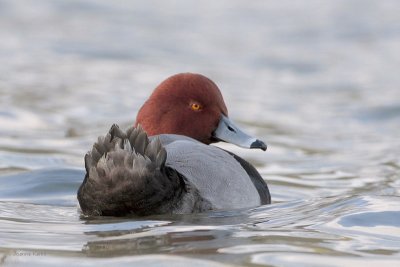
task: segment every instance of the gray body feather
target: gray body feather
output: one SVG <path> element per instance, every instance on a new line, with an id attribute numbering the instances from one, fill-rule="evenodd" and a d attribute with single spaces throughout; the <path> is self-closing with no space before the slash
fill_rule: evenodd
<path id="1" fill-rule="evenodd" d="M 250 207 L 260 205 L 260 197 L 255 186 L 251 181 L 247 173 L 236 159 L 225 151 L 217 147 L 204 144 L 188 137 L 177 135 L 160 135 L 159 138 L 167 151 L 167 155 L 166 165 L 174 169 L 185 177 L 189 183 L 194 185 L 201 195 L 211 203 L 213 209 L 229 209 Z"/>
<path id="2" fill-rule="evenodd" d="M 121 131 L 117 125 L 113 125 L 106 137 L 100 137 L 85 157 L 86 176 L 78 191 L 78 199 L 84 215 L 103 215 L 122 216 L 130 214 L 143 215 L 169 213 L 186 213 L 199 212 L 214 209 L 226 209 L 250 207 L 269 203 L 270 199 L 266 201 L 250 174 L 232 154 L 213 146 L 208 146 L 188 137 L 177 135 L 161 135 L 149 138 L 141 127 L 130 128 L 125 132 Z M 265 181 L 261 188 L 269 194 Z M 263 182 L 257 171 L 253 168 L 255 172 Z"/>

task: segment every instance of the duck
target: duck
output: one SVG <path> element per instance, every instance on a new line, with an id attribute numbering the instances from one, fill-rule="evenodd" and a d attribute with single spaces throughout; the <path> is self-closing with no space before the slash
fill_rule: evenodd
<path id="1" fill-rule="evenodd" d="M 229 118 L 227 108 L 220 90 L 212 80 L 200 74 L 192 73 L 179 73 L 168 78 L 159 84 L 139 110 L 134 124 L 125 131 L 114 123 L 106 135 L 98 137 L 92 148 L 84 157 L 86 174 L 77 192 L 77 197 L 82 213 L 89 216 L 126 216 L 131 215 L 142 216 L 162 214 L 180 214 L 195 213 L 219 210 L 228 210 L 254 207 L 271 203 L 271 197 L 267 184 L 256 169 L 247 161 L 235 154 L 212 144 L 219 142 L 231 143 L 244 148 L 266 150 L 267 146 L 264 142 L 244 132 Z"/>

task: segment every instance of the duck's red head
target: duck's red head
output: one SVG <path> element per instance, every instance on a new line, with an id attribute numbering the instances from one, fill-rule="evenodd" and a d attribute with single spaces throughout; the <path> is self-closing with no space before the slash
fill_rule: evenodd
<path id="1" fill-rule="evenodd" d="M 221 93 L 219 89 L 215 83 L 203 75 L 190 73 L 181 73 L 170 77 L 157 86 L 150 97 L 140 109 L 136 119 L 136 125 L 140 124 L 147 133 L 151 136 L 161 134 L 176 134 L 188 136 L 206 144 L 209 144 L 220 140 L 230 142 L 246 147 L 266 149 L 266 145 L 261 146 L 253 142 L 262 142 L 246 135 L 228 119 L 228 112 Z M 243 140 L 231 140 L 230 135 L 239 135 L 238 138 L 243 138 L 242 134 L 248 139 L 244 145 Z"/>
<path id="2" fill-rule="evenodd" d="M 227 109 L 220 91 L 214 82 L 202 75 L 189 73 L 182 73 L 170 77 L 161 83 L 154 91 L 150 97 L 141 108 L 137 116 L 136 124 L 140 124 L 149 135 L 168 134 L 176 134 L 188 136 L 207 144 L 213 142 L 212 133 L 217 127 L 222 114 L 227 116 Z"/>

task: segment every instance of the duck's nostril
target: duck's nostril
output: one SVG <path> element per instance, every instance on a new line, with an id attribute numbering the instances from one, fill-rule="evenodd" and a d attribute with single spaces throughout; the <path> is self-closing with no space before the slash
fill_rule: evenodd
<path id="1" fill-rule="evenodd" d="M 229 127 L 229 124 L 227 128 L 231 131 L 235 133 L 236 133 L 236 130 L 230 126 Z"/>

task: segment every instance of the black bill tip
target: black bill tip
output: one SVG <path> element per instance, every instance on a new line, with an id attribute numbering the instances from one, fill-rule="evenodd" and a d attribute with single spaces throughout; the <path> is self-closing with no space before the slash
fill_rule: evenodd
<path id="1" fill-rule="evenodd" d="M 263 142 L 257 139 L 257 140 L 253 142 L 250 146 L 250 148 L 258 148 L 263 150 L 264 151 L 268 150 L 267 149 L 267 145 Z"/>

